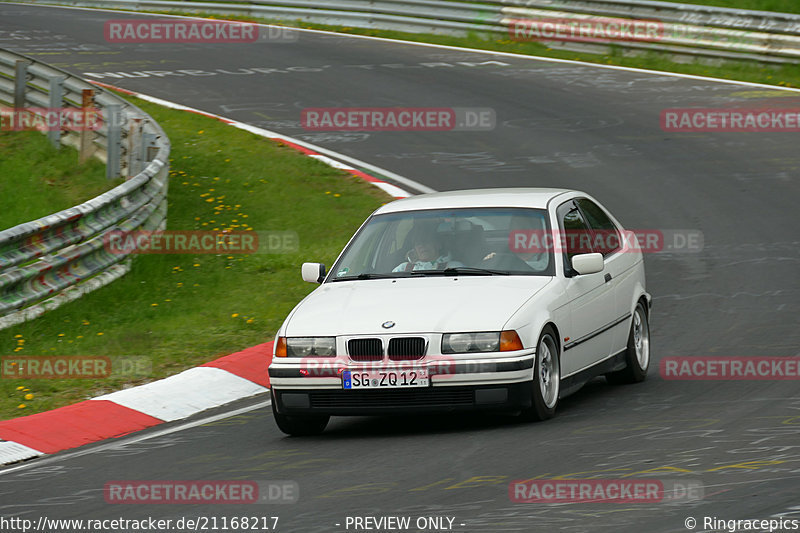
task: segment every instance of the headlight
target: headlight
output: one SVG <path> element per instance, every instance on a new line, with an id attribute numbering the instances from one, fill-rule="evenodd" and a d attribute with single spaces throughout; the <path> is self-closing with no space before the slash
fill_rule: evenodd
<path id="1" fill-rule="evenodd" d="M 523 346 L 518 334 L 513 329 L 500 332 L 456 333 L 448 334 L 444 334 L 442 338 L 442 354 L 465 353 L 507 351 L 523 350 Z"/>
<path id="2" fill-rule="evenodd" d="M 500 332 L 480 332 L 478 333 L 456 333 L 443 335 L 442 342 L 442 354 L 453 353 L 488 352 L 499 351 L 500 345 Z"/>
<path id="3" fill-rule="evenodd" d="M 335 337 L 299 337 L 295 338 L 286 338 L 286 352 L 288 357 L 308 357 L 315 356 L 320 357 L 336 355 L 336 346 Z"/>

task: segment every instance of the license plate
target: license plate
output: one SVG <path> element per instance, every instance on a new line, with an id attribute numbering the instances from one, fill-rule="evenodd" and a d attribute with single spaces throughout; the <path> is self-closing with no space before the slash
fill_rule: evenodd
<path id="1" fill-rule="evenodd" d="M 422 370 L 417 369 L 411 370 L 371 371 L 343 371 L 343 389 L 370 389 L 393 388 L 425 387 L 429 386 L 429 378 L 427 370 Z"/>

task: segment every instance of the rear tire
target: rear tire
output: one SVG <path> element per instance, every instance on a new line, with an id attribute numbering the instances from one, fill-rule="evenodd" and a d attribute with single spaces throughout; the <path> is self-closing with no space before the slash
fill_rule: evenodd
<path id="1" fill-rule="evenodd" d="M 284 433 L 291 436 L 311 436 L 321 434 L 325 429 L 331 416 L 325 415 L 313 415 L 289 416 L 282 414 L 277 411 L 274 394 L 271 394 L 272 398 L 272 409 L 275 421 L 279 429 Z"/>
<path id="2" fill-rule="evenodd" d="M 631 328 L 625 355 L 626 367 L 619 371 L 609 373 L 605 375 L 607 381 L 612 384 L 627 384 L 641 382 L 645 380 L 650 361 L 650 340 L 648 315 L 642 302 L 639 302 L 633 314 Z"/>
<path id="3" fill-rule="evenodd" d="M 557 339 L 551 327 L 546 327 L 538 340 L 534 365 L 534 379 L 530 382 L 532 399 L 532 405 L 522 411 L 521 416 L 524 420 L 533 421 L 541 421 L 549 419 L 554 416 L 558 404 L 560 388 L 560 360 Z"/>

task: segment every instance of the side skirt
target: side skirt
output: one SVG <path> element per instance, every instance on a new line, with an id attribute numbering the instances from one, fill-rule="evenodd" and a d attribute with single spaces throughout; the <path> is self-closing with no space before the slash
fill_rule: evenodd
<path id="1" fill-rule="evenodd" d="M 623 369 L 626 367 L 625 355 L 626 349 L 623 349 L 614 355 L 594 365 L 561 380 L 559 398 L 563 398 L 576 392 L 587 382 L 597 376 Z"/>

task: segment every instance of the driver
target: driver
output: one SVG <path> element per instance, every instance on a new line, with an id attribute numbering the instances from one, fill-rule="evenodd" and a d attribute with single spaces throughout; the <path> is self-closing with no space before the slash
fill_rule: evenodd
<path id="1" fill-rule="evenodd" d="M 413 247 L 407 254 L 407 261 L 394 268 L 392 272 L 408 272 L 422 270 L 442 270 L 446 268 L 464 266 L 461 262 L 453 261 L 450 255 L 444 251 L 444 247 L 441 236 L 437 232 L 438 222 L 425 222 L 415 225 L 411 232 L 411 243 Z"/>

